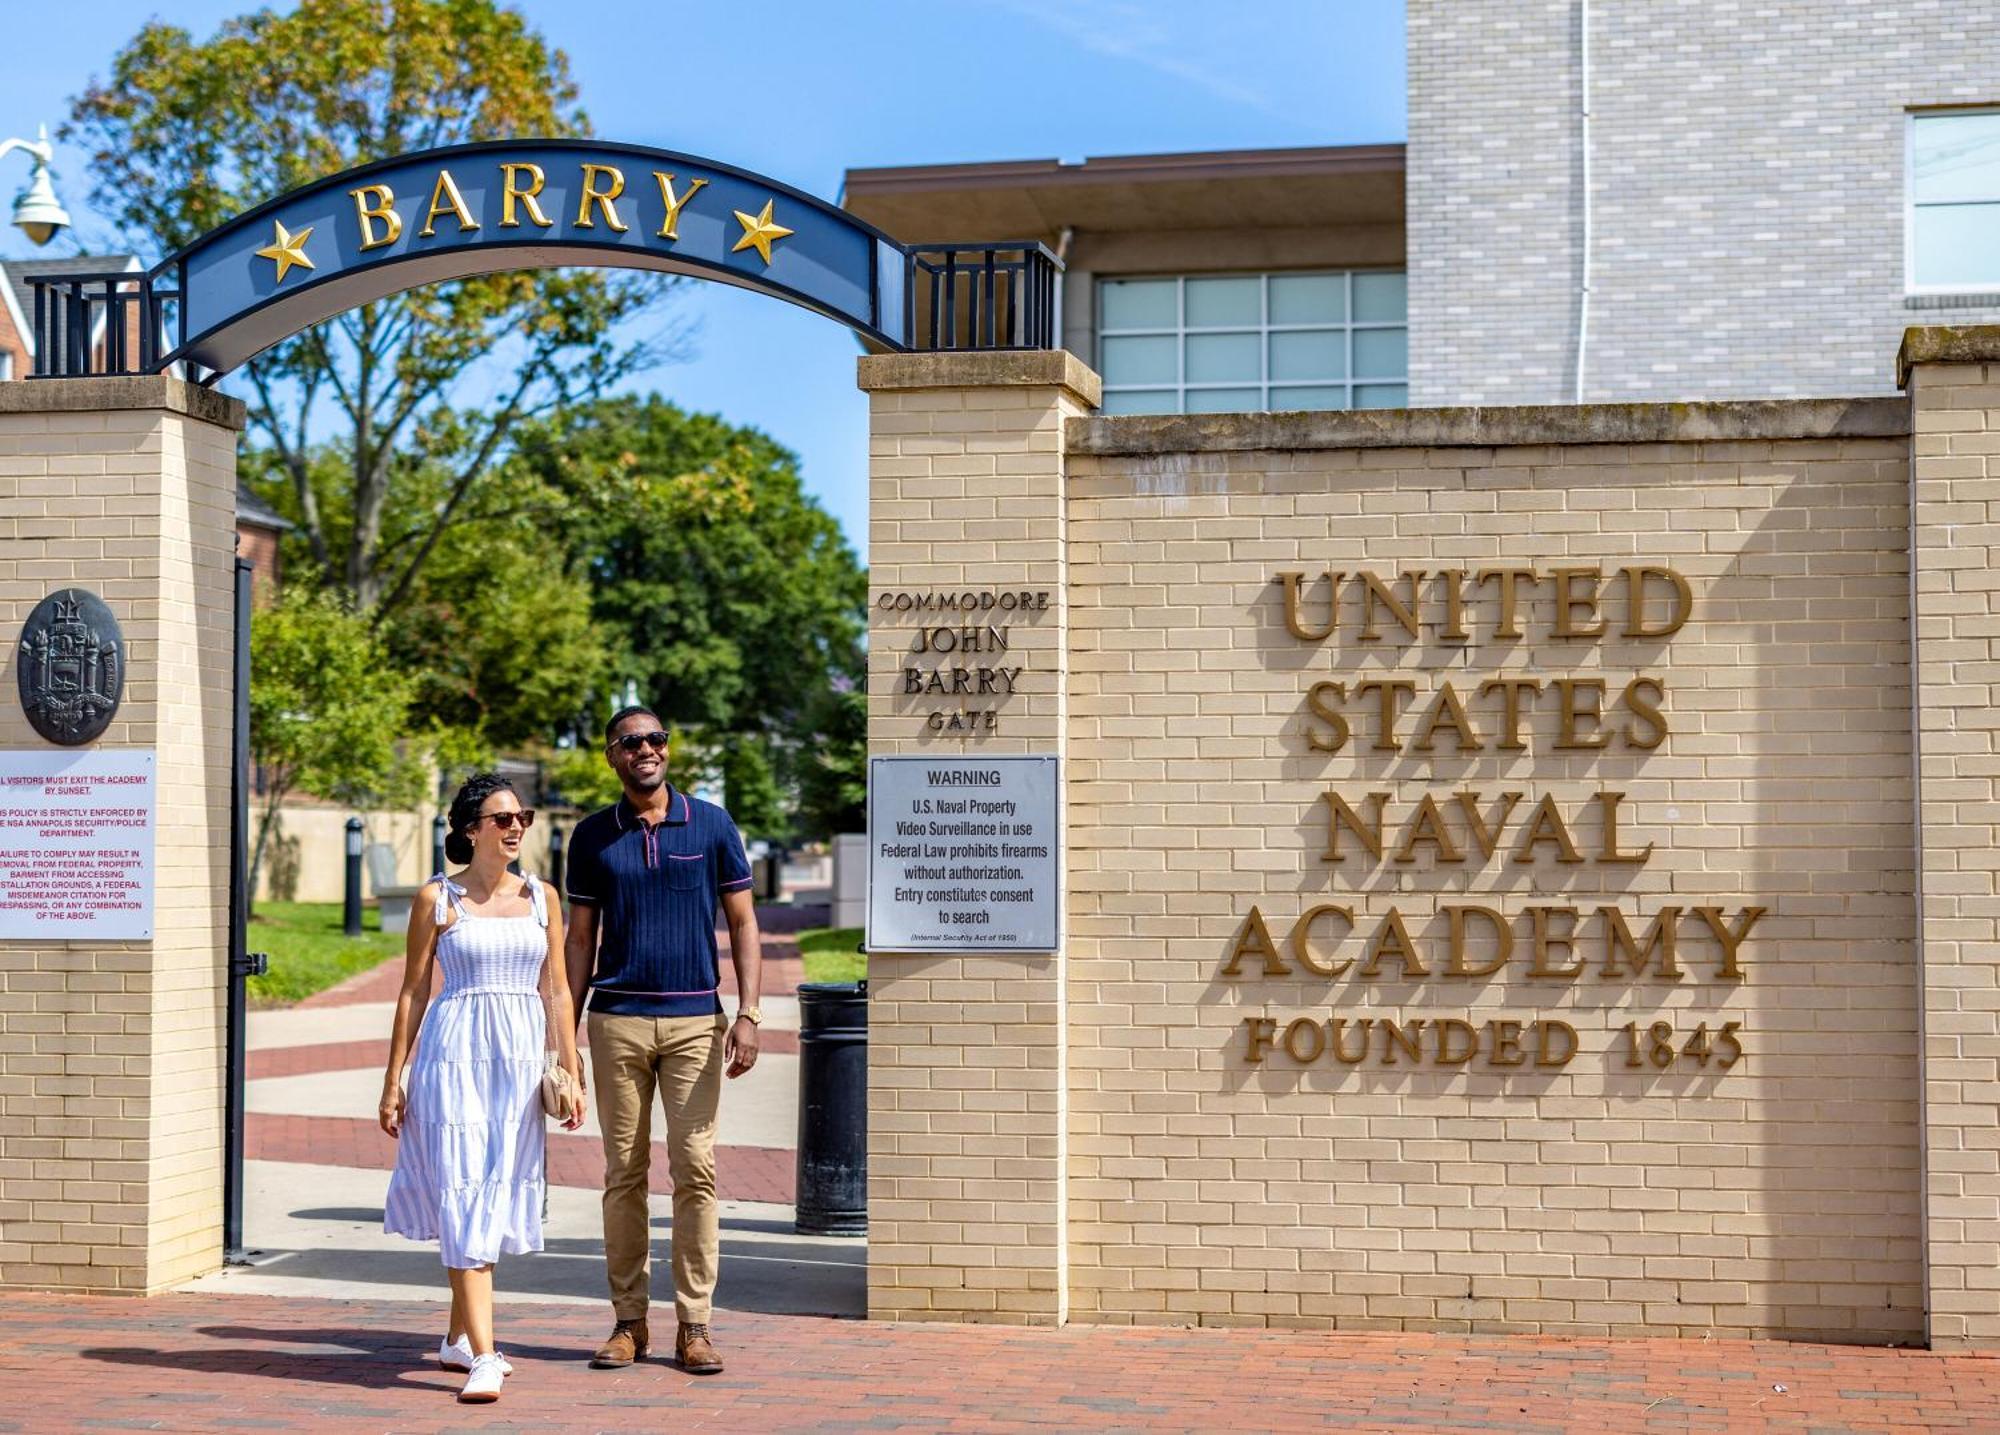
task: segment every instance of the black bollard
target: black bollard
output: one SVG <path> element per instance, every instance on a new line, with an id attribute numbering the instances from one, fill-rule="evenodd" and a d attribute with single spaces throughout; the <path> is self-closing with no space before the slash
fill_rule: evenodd
<path id="1" fill-rule="evenodd" d="M 859 984 L 801 984 L 797 991 L 800 1012 L 799 1061 L 800 1098 L 798 1126 L 795 1231 L 806 1235 L 860 1235 L 866 1233 L 867 1002 L 865 981 Z"/>
<path id="2" fill-rule="evenodd" d="M 363 822 L 358 816 L 352 816 L 346 822 L 345 841 L 344 934 L 350 938 L 362 935 L 362 878 Z"/>
<path id="3" fill-rule="evenodd" d="M 441 814 L 434 818 L 432 826 L 432 871 L 436 874 L 442 874 L 446 871 L 445 841 L 448 827 L 447 818 Z"/>
<path id="4" fill-rule="evenodd" d="M 550 886 L 559 894 L 563 891 L 565 847 L 565 834 L 561 827 L 552 824 L 549 839 L 548 878 Z"/>

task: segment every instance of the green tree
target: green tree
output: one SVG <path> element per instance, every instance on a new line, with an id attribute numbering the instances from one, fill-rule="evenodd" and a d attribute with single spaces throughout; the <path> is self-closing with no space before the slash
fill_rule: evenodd
<path id="1" fill-rule="evenodd" d="M 92 174 L 120 224 L 171 251 L 242 211 L 309 181 L 370 160 L 465 141 L 588 134 L 566 57 L 495 0 L 303 0 L 288 14 L 267 8 L 226 22 L 205 42 L 172 24 L 148 23 L 76 102 L 64 134 L 92 147 Z M 252 436 L 268 446 L 291 497 L 286 507 L 321 576 L 377 621 L 405 604 L 451 526 L 477 505 L 517 424 L 603 387 L 658 358 L 656 346 L 622 340 L 619 329 L 662 293 L 661 277 L 546 271 L 502 274 L 425 287 L 367 305 L 278 345 L 245 365 Z M 450 406 L 475 367 L 498 397 L 473 411 Z M 397 501 L 402 487 L 426 486 L 425 502 Z M 308 435 L 338 440 L 317 453 Z"/>
<path id="2" fill-rule="evenodd" d="M 413 679 L 415 708 L 427 720 L 474 733 L 491 748 L 513 751 L 542 741 L 608 683 L 610 634 L 592 615 L 592 597 L 582 563 L 567 553 L 555 536 L 527 521 L 456 528 L 440 545 L 399 619 L 383 627 L 384 643 L 392 661 Z"/>
<path id="3" fill-rule="evenodd" d="M 250 746 L 252 759 L 266 778 L 248 882 L 254 893 L 270 835 L 286 797 L 295 790 L 365 809 L 416 799 L 427 776 L 429 756 L 398 740 L 407 732 L 412 684 L 389 664 L 377 632 L 333 595 L 295 586 L 253 616 L 251 634 Z"/>
<path id="4" fill-rule="evenodd" d="M 567 546 L 587 564 L 595 616 L 613 639 L 612 669 L 620 684 L 628 678 L 690 744 L 711 749 L 732 812 L 747 831 L 781 836 L 803 754 L 824 755 L 828 740 L 844 740 L 851 727 L 822 728 L 830 690 L 863 683 L 866 576 L 835 522 L 802 488 L 795 456 L 764 434 L 648 396 L 615 398 L 577 406 L 522 429 L 508 482 L 544 488 L 559 496 Z"/>
<path id="5" fill-rule="evenodd" d="M 586 812 L 597 810 L 617 801 L 623 791 L 618 779 L 606 762 L 600 744 L 591 740 L 556 750 L 549 756 L 545 778 L 552 790 L 566 802 Z"/>
<path id="6" fill-rule="evenodd" d="M 587 734 L 582 742 L 553 750 L 546 761 L 547 783 L 564 801 L 587 812 L 611 805 L 622 796 L 622 786 L 607 762 L 601 744 L 601 728 Z M 677 733 L 671 745 L 667 765 L 667 780 L 685 792 L 704 780 L 716 763 L 716 754 L 708 747 Z"/>
<path id="7" fill-rule="evenodd" d="M 776 746 L 766 735 L 733 732 L 722 743 L 719 763 L 724 785 L 724 805 L 741 830 L 753 834 L 783 835 L 789 828 L 786 796 L 780 784 Z"/>
<path id="8" fill-rule="evenodd" d="M 865 687 L 835 684 L 821 695 L 805 724 L 815 735 L 815 742 L 799 752 L 796 767 L 798 794 L 797 827 L 802 836 L 819 839 L 866 830 L 867 701 Z"/>

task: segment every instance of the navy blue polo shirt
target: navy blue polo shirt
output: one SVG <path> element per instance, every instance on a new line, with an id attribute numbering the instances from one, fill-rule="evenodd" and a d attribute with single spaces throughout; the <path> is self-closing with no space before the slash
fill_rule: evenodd
<path id="1" fill-rule="evenodd" d="M 569 899 L 597 910 L 599 942 L 587 1006 L 606 1014 L 660 1016 L 706 1015 L 720 1012 L 718 951 L 715 928 L 720 893 L 747 889 L 753 881 L 741 837 L 725 810 L 669 787 L 668 813 L 658 824 L 646 824 L 626 798 L 579 821 L 569 840 L 566 882 Z"/>

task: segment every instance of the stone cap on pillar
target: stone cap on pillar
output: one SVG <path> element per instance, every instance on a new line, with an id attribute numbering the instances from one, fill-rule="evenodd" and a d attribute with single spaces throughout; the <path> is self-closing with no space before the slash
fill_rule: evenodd
<path id="1" fill-rule="evenodd" d="M 1941 363 L 1972 363 L 2000 361 L 2000 325 L 1913 326 L 1906 329 L 1896 358 L 1896 375 L 1899 388 L 1908 388 L 1912 368 L 1918 364 Z"/>
<path id="2" fill-rule="evenodd" d="M 933 351 L 912 353 L 863 355 L 858 359 L 857 380 L 860 389 L 868 392 L 918 389 L 1047 386 L 1067 389 L 1077 400 L 1095 409 L 1102 400 L 1102 381 L 1098 374 L 1068 350 L 990 350 L 986 351 Z"/>
<path id="3" fill-rule="evenodd" d="M 165 410 L 237 432 L 245 427 L 247 410 L 244 402 L 183 379 L 162 375 L 139 375 L 38 379 L 0 384 L 0 413 L 30 414 L 127 410 Z"/>

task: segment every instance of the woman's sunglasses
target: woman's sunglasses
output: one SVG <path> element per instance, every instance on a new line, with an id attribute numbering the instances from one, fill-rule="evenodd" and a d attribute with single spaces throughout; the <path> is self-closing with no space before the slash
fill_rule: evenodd
<path id="1" fill-rule="evenodd" d="M 535 818 L 535 809 L 521 809 L 514 811 L 505 811 L 481 815 L 481 821 L 491 821 L 495 827 L 503 831 L 510 830 L 517 825 L 524 831 L 532 826 Z"/>
<path id="2" fill-rule="evenodd" d="M 665 751 L 669 742 L 669 736 L 665 731 L 656 730 L 652 732 L 620 735 L 612 743 L 628 755 L 638 752 L 642 745 L 649 746 L 656 751 Z"/>

